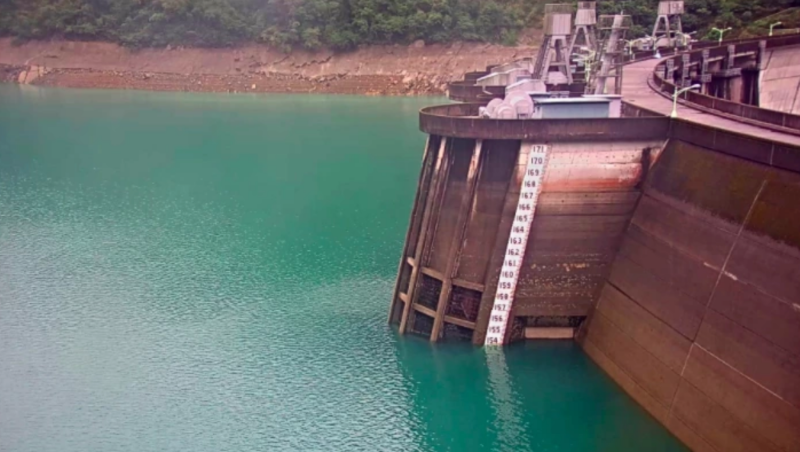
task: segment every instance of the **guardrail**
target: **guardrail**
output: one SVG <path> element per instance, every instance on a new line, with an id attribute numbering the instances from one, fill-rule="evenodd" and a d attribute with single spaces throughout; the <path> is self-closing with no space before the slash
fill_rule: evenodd
<path id="1" fill-rule="evenodd" d="M 478 100 L 481 95 L 488 94 L 494 97 L 503 97 L 505 93 L 505 86 L 489 86 L 477 85 L 472 81 L 466 79 L 462 81 L 454 82 L 448 84 L 448 89 L 449 99 L 462 102 L 473 102 Z"/>
<path id="2" fill-rule="evenodd" d="M 455 103 L 446 105 L 427 107 L 420 110 L 420 130 L 428 134 L 462 138 L 498 139 L 509 140 L 538 140 L 545 142 L 561 139 L 581 141 L 647 140 L 662 139 L 668 135 L 670 119 L 666 117 L 616 118 L 588 118 L 577 121 L 573 119 L 537 119 L 511 120 L 483 118 L 478 116 L 479 108 L 483 103 Z"/>
<path id="3" fill-rule="evenodd" d="M 800 135 L 800 115 L 791 114 L 736 102 L 692 91 L 687 91 L 681 95 L 682 104 L 700 110 L 785 133 Z M 705 57 L 709 58 L 728 57 L 728 45 L 735 44 L 737 53 L 757 52 L 760 48 L 760 42 L 765 41 L 767 50 L 796 45 L 800 45 L 800 35 L 794 35 L 723 42 L 723 46 L 709 47 Z M 675 82 L 665 79 L 666 60 L 657 65 L 652 78 L 651 88 L 671 99 L 676 88 Z M 685 63 L 696 63 L 702 60 L 705 49 L 694 49 L 678 57 L 674 56 L 670 59 L 674 61 L 675 73 L 679 73 Z"/>
<path id="4" fill-rule="evenodd" d="M 800 172 L 800 147 L 732 130 L 719 129 L 713 126 L 696 123 L 682 119 L 673 119 L 635 105 L 622 103 L 626 118 L 547 119 L 506 120 L 477 117 L 481 103 L 455 103 L 444 105 L 427 107 L 420 110 L 419 129 L 428 134 L 461 138 L 519 140 L 548 142 L 567 139 L 573 141 L 660 140 L 667 138 L 677 139 L 715 151 L 789 171 Z"/>

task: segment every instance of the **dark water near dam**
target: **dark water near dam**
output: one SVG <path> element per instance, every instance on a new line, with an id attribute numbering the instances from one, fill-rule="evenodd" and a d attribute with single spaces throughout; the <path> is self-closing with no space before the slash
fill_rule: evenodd
<path id="1" fill-rule="evenodd" d="M 417 129 L 417 109 L 438 100 L 334 96 L 239 96 L 42 89 L 0 85 L 0 452 L 231 451 L 679 451 L 686 450 L 618 388 L 571 342 L 520 345 L 498 354 L 460 344 L 429 345 L 425 340 L 398 336 L 385 322 L 425 138 Z"/>

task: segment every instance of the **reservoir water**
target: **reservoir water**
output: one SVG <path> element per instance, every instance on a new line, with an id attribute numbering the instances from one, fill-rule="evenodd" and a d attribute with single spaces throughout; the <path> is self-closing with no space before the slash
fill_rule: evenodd
<path id="1" fill-rule="evenodd" d="M 417 129 L 417 109 L 442 99 L 288 95 L 243 96 L 62 90 L 0 85 L 0 452 L 231 451 L 632 451 L 681 451 L 686 450 L 616 386 L 571 342 L 512 346 L 501 357 L 467 344 L 431 344 L 419 338 L 399 337 L 385 322 L 425 138 Z"/>

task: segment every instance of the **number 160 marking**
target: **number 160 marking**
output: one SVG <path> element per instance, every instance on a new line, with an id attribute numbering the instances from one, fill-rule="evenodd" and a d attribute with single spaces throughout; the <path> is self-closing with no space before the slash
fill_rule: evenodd
<path id="1" fill-rule="evenodd" d="M 528 162 L 525 170 L 511 234 L 508 241 L 506 251 L 506 257 L 501 268 L 501 277 L 497 288 L 490 319 L 492 324 L 488 329 L 484 345 L 503 345 L 505 338 L 505 331 L 508 323 L 509 313 L 512 309 L 519 271 L 524 254 L 541 186 L 541 182 L 544 174 L 548 145 L 530 145 Z"/>

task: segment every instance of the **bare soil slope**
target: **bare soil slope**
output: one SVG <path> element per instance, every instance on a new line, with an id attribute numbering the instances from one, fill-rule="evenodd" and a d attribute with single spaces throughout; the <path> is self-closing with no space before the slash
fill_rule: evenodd
<path id="1" fill-rule="evenodd" d="M 247 92 L 308 92 L 395 95 L 436 94 L 444 92 L 446 81 L 460 79 L 464 72 L 482 69 L 487 66 L 535 54 L 536 47 L 510 47 L 470 43 L 459 43 L 448 45 L 428 45 L 418 42 L 410 46 L 373 46 L 346 53 L 297 51 L 287 54 L 266 46 L 254 45 L 223 49 L 174 48 L 133 50 L 109 43 L 60 41 L 37 41 L 15 46 L 10 39 L 0 39 L 0 78 L 9 81 L 56 86 L 184 91 Z"/>

